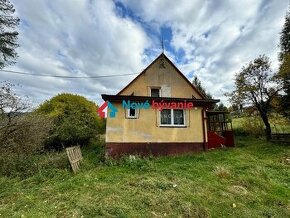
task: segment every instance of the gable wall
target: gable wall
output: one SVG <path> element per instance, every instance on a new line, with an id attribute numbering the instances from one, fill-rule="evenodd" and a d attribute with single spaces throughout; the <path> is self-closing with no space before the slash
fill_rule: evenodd
<path id="1" fill-rule="evenodd" d="M 119 95 L 131 95 L 133 91 L 135 96 L 150 96 L 150 87 L 162 87 L 163 92 L 160 96 L 167 97 L 192 98 L 192 94 L 196 99 L 201 99 L 201 97 L 185 80 L 168 61 L 164 57 L 165 68 L 160 68 L 161 58 L 160 56 L 159 59 L 148 68 L 145 73 L 140 76 L 131 84 L 124 90 Z"/>

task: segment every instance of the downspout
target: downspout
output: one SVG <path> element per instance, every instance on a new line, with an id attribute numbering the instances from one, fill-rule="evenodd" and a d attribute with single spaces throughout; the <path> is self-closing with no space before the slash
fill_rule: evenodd
<path id="1" fill-rule="evenodd" d="M 203 107 L 202 112 L 202 121 L 203 135 L 203 147 L 204 151 L 207 151 L 208 147 L 208 145 L 206 141 L 206 134 L 205 130 L 206 131 L 205 127 L 205 123 L 204 123 L 207 118 L 205 116 L 205 112 L 206 108 Z"/>

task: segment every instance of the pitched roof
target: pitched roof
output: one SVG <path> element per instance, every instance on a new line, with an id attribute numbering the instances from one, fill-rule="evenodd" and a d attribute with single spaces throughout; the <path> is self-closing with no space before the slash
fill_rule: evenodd
<path id="1" fill-rule="evenodd" d="M 149 65 L 136 77 L 128 84 L 119 92 L 117 94 L 118 96 L 122 92 L 127 88 L 142 75 L 146 72 L 146 70 L 150 68 L 159 58 L 163 56 L 168 62 L 169 64 L 173 66 L 173 67 L 181 76 L 195 91 L 199 94 L 202 99 L 205 99 L 204 95 L 187 79 L 184 75 L 170 60 L 164 53 L 162 53 Z"/>

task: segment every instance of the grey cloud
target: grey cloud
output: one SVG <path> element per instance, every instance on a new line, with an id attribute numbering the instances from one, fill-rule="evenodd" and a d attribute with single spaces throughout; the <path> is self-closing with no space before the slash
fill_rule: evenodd
<path id="1" fill-rule="evenodd" d="M 15 6 L 17 14 L 21 19 L 19 43 L 21 46 L 18 50 L 19 58 L 16 65 L 8 68 L 10 69 L 32 73 L 56 75 L 77 76 L 90 76 L 120 74 L 136 73 L 145 66 L 144 60 L 144 50 L 151 46 L 151 40 L 144 31 L 140 25 L 135 23 L 129 19 L 118 17 L 115 11 L 114 2 L 102 0 L 98 1 L 59 0 L 55 1 L 43 0 L 32 0 L 20 1 L 12 0 Z M 94 79 L 87 79 L 71 80 L 56 78 L 32 77 L 28 76 L 14 75 L 3 73 L 0 80 L 8 80 L 14 83 L 20 83 L 22 88 L 18 90 L 23 94 L 31 96 L 32 100 L 36 104 L 60 92 L 71 92 L 80 94 L 100 103 L 100 93 L 107 93 L 114 94 L 135 76 Z"/>
<path id="2" fill-rule="evenodd" d="M 152 59 L 156 55 L 161 52 L 155 35 L 147 35 L 145 25 L 155 32 L 166 26 L 172 29 L 173 38 L 169 43 L 176 51 L 183 50 L 185 55 L 178 63 L 174 54 L 168 51 L 165 52 L 191 81 L 193 74 L 197 75 L 208 90 L 217 98 L 226 101 L 223 92 L 232 90 L 234 74 L 245 64 L 260 54 L 265 54 L 271 57 L 274 68 L 278 65 L 277 58 L 279 34 L 287 8 L 288 1 L 284 0 L 270 1 L 255 0 L 243 1 L 221 1 L 185 0 L 177 2 L 173 0 L 160 0 L 142 1 L 126 0 L 120 1 L 134 12 L 141 19 L 142 23 L 129 17 L 120 17 L 112 1 L 46 0 L 28 0 L 22 1 L 12 0 L 21 19 L 19 56 L 18 63 L 10 69 L 36 73 L 65 75 L 84 76 L 136 73 L 141 72 Z M 9 80 L 13 82 L 22 84 L 21 92 L 32 97 L 36 104 L 60 92 L 74 92 L 85 96 L 99 103 L 101 102 L 100 93 L 115 94 L 136 76 L 97 79 L 69 80 L 53 78 L 39 78 L 1 73 L 1 80 Z M 150 50 L 150 56 L 145 50 Z"/>
<path id="3" fill-rule="evenodd" d="M 140 15 L 148 22 L 159 22 L 159 26 L 170 26 L 172 29 L 173 38 L 170 45 L 177 50 L 182 49 L 185 53 L 184 60 L 179 63 L 179 67 L 183 71 L 185 75 L 192 75 L 192 72 L 197 75 L 208 90 L 217 98 L 226 99 L 223 95 L 224 91 L 229 91 L 233 88 L 234 82 L 234 74 L 240 70 L 242 66 L 258 56 L 260 54 L 265 54 L 269 56 L 273 63 L 273 67 L 277 68 L 278 64 L 277 57 L 279 37 L 279 33 L 281 29 L 288 4 L 286 0 L 269 1 L 265 0 L 235 1 L 201 1 L 203 0 L 189 1 L 156 1 L 136 2 L 132 0 L 122 0 L 124 4 Z"/>

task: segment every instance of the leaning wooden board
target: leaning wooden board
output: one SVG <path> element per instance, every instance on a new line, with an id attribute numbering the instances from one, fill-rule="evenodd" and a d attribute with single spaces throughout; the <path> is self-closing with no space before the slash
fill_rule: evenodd
<path id="1" fill-rule="evenodd" d="M 80 168 L 80 163 L 83 159 L 81 151 L 80 146 L 72 146 L 74 147 L 70 147 L 66 148 L 66 152 L 68 156 L 73 172 L 77 172 Z"/>

